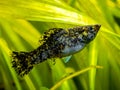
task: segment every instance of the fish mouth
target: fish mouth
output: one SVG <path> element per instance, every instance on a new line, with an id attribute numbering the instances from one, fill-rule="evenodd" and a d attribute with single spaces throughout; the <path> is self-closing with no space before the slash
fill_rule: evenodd
<path id="1" fill-rule="evenodd" d="M 95 24 L 97 25 L 94 25 L 95 30 L 98 32 L 101 26 L 100 24 Z"/>

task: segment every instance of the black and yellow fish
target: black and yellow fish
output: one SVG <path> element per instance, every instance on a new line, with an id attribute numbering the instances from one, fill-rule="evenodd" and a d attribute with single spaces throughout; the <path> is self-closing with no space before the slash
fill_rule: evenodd
<path id="1" fill-rule="evenodd" d="M 97 34 L 98 30 L 99 30 L 101 25 L 85 25 L 87 26 L 82 26 L 71 28 L 66 29 L 60 28 L 55 28 L 49 29 L 46 33 L 45 31 L 41 41 L 40 39 L 40 41 L 42 44 L 36 49 L 30 52 L 19 52 L 13 51 L 12 54 L 12 66 L 14 67 L 16 71 L 20 76 L 25 76 L 23 75 L 28 74 L 33 67 L 33 66 L 42 62 L 48 59 L 56 58 L 60 58 L 68 56 L 73 54 L 83 49 L 88 43 L 94 39 Z"/>

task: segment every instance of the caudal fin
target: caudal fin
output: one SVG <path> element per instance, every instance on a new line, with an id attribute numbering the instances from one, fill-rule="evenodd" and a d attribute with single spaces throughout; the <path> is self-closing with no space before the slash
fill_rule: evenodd
<path id="1" fill-rule="evenodd" d="M 28 54 L 30 53 L 24 52 L 13 52 L 12 55 L 13 60 L 12 61 L 12 67 L 14 67 L 15 71 L 19 74 L 17 75 L 24 76 L 26 74 L 28 74 L 33 67 L 34 64 L 32 62 L 32 57 Z"/>

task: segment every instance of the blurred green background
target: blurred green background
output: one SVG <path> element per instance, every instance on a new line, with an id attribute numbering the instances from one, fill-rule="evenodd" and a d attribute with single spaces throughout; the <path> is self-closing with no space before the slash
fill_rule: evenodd
<path id="1" fill-rule="evenodd" d="M 29 90 L 29 89 L 33 90 L 37 89 L 38 90 L 96 90 L 120 90 L 120 0 L 0 0 L 0 90 Z M 50 28 L 58 28 L 56 27 L 67 28 L 76 26 L 87 25 L 91 24 L 102 24 L 101 28 L 96 38 L 80 52 L 73 55 L 70 61 L 66 63 L 61 59 L 56 59 L 56 63 L 54 66 L 50 60 L 37 65 L 34 68 L 29 74 L 22 78 L 18 76 L 12 67 L 11 61 L 12 59 L 10 55 L 12 50 L 19 51 L 29 51 L 33 50 L 39 46 L 39 40 L 44 31 L 46 31 Z M 103 67 L 103 69 L 89 67 L 92 65 L 94 66 L 98 65 Z M 70 78 L 69 80 L 67 79 L 71 73 L 76 76 Z M 65 80 L 60 85 L 56 82 L 61 82 L 61 80 Z M 78 74 L 77 71 L 82 73 Z M 56 86 L 56 88 L 52 87 Z"/>

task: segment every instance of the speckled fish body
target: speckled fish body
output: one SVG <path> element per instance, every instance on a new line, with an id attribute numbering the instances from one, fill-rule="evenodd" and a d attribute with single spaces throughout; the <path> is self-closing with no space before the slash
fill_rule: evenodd
<path id="1" fill-rule="evenodd" d="M 12 56 L 13 58 L 13 62 L 12 60 L 13 66 L 19 75 L 23 76 L 23 75 L 28 73 L 33 67 L 33 65 L 37 64 L 44 61 L 48 59 L 56 58 L 60 58 L 68 56 L 73 54 L 83 49 L 88 43 L 94 39 L 97 34 L 98 31 L 101 25 L 85 25 L 87 26 L 83 26 L 66 29 L 60 28 L 53 28 L 48 30 L 50 31 L 45 32 L 42 38 L 42 40 L 40 40 L 40 43 L 42 43 L 38 48 L 30 52 L 13 52 Z"/>
<path id="2" fill-rule="evenodd" d="M 64 49 L 60 52 L 62 52 L 62 56 L 67 56 L 75 53 L 83 49 L 88 43 L 94 39 L 100 27 L 100 25 L 95 25 L 91 26 L 85 26 L 77 27 L 69 29 L 68 30 L 68 36 L 63 37 L 63 39 L 59 39 L 58 41 L 60 41 L 60 42 L 65 44 Z"/>

